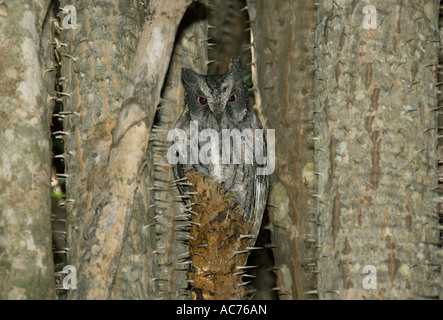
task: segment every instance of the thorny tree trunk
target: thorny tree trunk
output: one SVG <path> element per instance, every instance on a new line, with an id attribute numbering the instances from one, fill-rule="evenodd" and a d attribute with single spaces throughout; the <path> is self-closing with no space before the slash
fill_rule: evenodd
<path id="1" fill-rule="evenodd" d="M 55 287 L 51 246 L 50 205 L 50 154 L 51 156 L 49 127 L 51 116 L 48 98 L 52 93 L 54 73 L 44 71 L 52 65 L 52 52 L 49 40 L 50 28 L 49 0 L 16 1 L 1 1 L 0 6 L 0 36 L 1 40 L 0 57 L 0 214 L 0 299 L 53 299 L 55 295 Z"/>
<path id="2" fill-rule="evenodd" d="M 181 68 L 191 68 L 201 73 L 206 73 L 207 51 L 207 29 L 205 1 L 200 1 L 187 10 L 178 29 L 174 50 L 162 93 L 162 101 L 158 109 L 147 154 L 147 166 L 143 173 L 142 191 L 147 199 L 148 216 L 147 231 L 153 239 L 150 245 L 153 250 L 147 253 L 156 262 L 155 271 L 151 276 L 152 286 L 156 285 L 158 292 L 153 298 L 168 299 L 185 299 L 189 297 L 187 273 L 190 262 L 187 242 L 189 234 L 184 204 L 175 185 L 171 167 L 167 162 L 167 151 L 170 144 L 167 140 L 167 135 L 170 129 L 174 128 L 177 119 L 184 109 L 184 91 L 181 79 Z"/>
<path id="3" fill-rule="evenodd" d="M 64 90 L 72 96 L 64 99 L 64 131 L 70 134 L 65 137 L 65 165 L 67 192 L 66 208 L 68 216 L 67 224 L 68 236 L 68 263 L 79 269 L 79 260 L 91 240 L 87 236 L 94 215 L 87 214 L 92 206 L 97 204 L 91 202 L 100 195 L 100 189 L 94 186 L 100 175 L 105 169 L 112 140 L 111 132 L 115 125 L 118 111 L 124 99 L 124 89 L 128 86 L 131 63 L 134 59 L 137 41 L 143 21 L 142 8 L 124 5 L 115 7 L 114 3 L 95 5 L 89 1 L 75 1 L 78 28 L 61 32 L 66 37 L 62 40 L 69 45 L 63 51 L 77 60 L 65 57 L 62 64 L 61 75 L 67 78 Z M 71 1 L 61 1 L 61 8 L 71 4 Z M 106 26 L 104 32 L 101 26 Z"/>
<path id="4" fill-rule="evenodd" d="M 121 297 L 120 283 L 116 275 L 119 259 L 129 268 L 139 261 L 141 268 L 151 269 L 151 252 L 146 254 L 148 239 L 139 221 L 132 221 L 134 195 L 138 183 L 157 106 L 160 102 L 160 92 L 168 66 L 178 25 L 190 1 L 182 0 L 161 5 L 161 1 L 151 0 L 147 9 L 148 19 L 138 37 L 138 31 L 143 23 L 142 11 L 138 2 L 129 6 L 127 1 L 109 1 L 107 5 L 90 1 L 76 1 L 78 29 L 68 31 L 69 53 L 77 61 L 67 60 L 66 74 L 69 80 L 67 89 L 72 99 L 65 109 L 73 113 L 67 123 L 66 156 L 67 174 L 68 232 L 69 250 L 68 263 L 78 268 L 78 290 L 71 292 L 71 298 L 99 298 Z M 133 294 L 145 298 L 148 278 L 134 279 Z M 134 254 L 121 254 L 128 234 L 132 235 L 130 247 Z"/>
<path id="5" fill-rule="evenodd" d="M 311 194 L 313 184 L 312 113 L 312 95 L 314 79 L 314 70 L 311 65 L 314 58 L 313 34 L 315 23 L 315 8 L 314 1 L 248 1 L 248 10 L 251 23 L 252 41 L 253 78 L 256 106 L 267 129 L 275 129 L 276 139 L 276 171 L 271 182 L 271 191 L 268 201 L 272 245 L 275 261 L 274 271 L 277 276 L 277 288 L 280 299 L 308 299 L 314 297 L 309 293 L 315 288 L 315 245 L 316 225 L 310 221 L 313 205 Z"/>
<path id="6" fill-rule="evenodd" d="M 316 35 L 317 50 L 315 127 L 315 170 L 317 174 L 316 191 L 320 249 L 318 253 L 318 296 L 323 299 L 389 299 L 434 298 L 438 296 L 439 279 L 436 252 L 438 241 L 438 218 L 435 201 L 436 175 L 436 117 L 437 95 L 435 70 L 438 64 L 438 21 L 439 1 L 371 1 L 377 12 L 377 29 L 363 29 L 365 19 L 363 9 L 370 1 L 327 1 L 319 1 Z M 370 276 L 376 271 L 376 289 L 364 289 L 364 266 L 374 266 Z"/>

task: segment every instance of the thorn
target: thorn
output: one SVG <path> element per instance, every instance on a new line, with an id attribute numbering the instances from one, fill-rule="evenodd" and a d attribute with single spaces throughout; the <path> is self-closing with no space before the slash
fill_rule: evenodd
<path id="1" fill-rule="evenodd" d="M 190 252 L 186 252 L 177 256 L 179 257 L 177 258 L 186 258 L 190 256 Z"/>
<path id="2" fill-rule="evenodd" d="M 70 176 L 67 174 L 57 173 L 56 176 L 60 178 L 67 178 Z"/>
<path id="3" fill-rule="evenodd" d="M 249 250 L 244 250 L 238 251 L 234 250 L 233 253 L 233 255 L 227 260 L 230 260 L 236 256 L 238 254 L 249 253 Z"/>
<path id="4" fill-rule="evenodd" d="M 432 127 L 434 128 L 428 128 L 422 131 L 421 133 L 424 133 L 432 130 L 436 130 L 438 128 Z"/>
<path id="5" fill-rule="evenodd" d="M 265 248 L 274 249 L 280 248 L 282 247 L 277 245 L 270 243 L 272 244 L 265 244 L 264 246 Z"/>
<path id="6" fill-rule="evenodd" d="M 242 250 L 238 251 L 234 250 L 233 253 L 235 255 L 245 253 L 249 253 L 250 250 Z"/>
<path id="7" fill-rule="evenodd" d="M 74 62 L 77 61 L 77 58 L 74 57 L 68 54 L 65 53 L 61 55 L 64 56 L 73 60 Z"/>
<path id="8" fill-rule="evenodd" d="M 152 281 L 169 281 L 169 279 L 165 278 L 151 278 Z"/>
<path id="9" fill-rule="evenodd" d="M 190 209 L 186 209 L 185 212 L 188 212 L 196 216 L 198 216 L 198 213 L 193 211 Z"/>
<path id="10" fill-rule="evenodd" d="M 56 36 L 54 39 L 56 41 L 48 43 L 51 45 L 55 45 L 57 49 L 61 48 L 62 47 L 67 47 L 67 44 L 66 43 L 62 43 Z"/>
<path id="11" fill-rule="evenodd" d="M 215 60 L 208 60 L 206 63 L 206 65 L 209 65 L 213 63 L 219 63 Z"/>
<path id="12" fill-rule="evenodd" d="M 181 214 L 183 215 L 179 215 L 175 216 L 175 220 L 179 221 L 184 219 L 181 218 L 185 218 L 187 220 L 192 216 L 189 214 Z"/>
<path id="13" fill-rule="evenodd" d="M 69 136 L 69 132 L 63 131 L 58 131 L 51 133 L 54 135 L 59 135 L 57 134 Z"/>
<path id="14" fill-rule="evenodd" d="M 67 235 L 67 232 L 65 231 L 51 231 L 54 233 L 59 233 L 65 235 Z"/>
<path id="15" fill-rule="evenodd" d="M 175 184 L 176 185 L 190 186 L 194 185 L 192 183 L 184 182 L 180 182 Z"/>
<path id="16" fill-rule="evenodd" d="M 246 247 L 247 250 L 258 250 L 263 249 L 263 247 Z"/>
<path id="17" fill-rule="evenodd" d="M 253 268 L 257 268 L 258 266 L 258 265 L 256 266 L 236 266 L 235 269 L 238 270 L 249 269 Z"/>
<path id="18" fill-rule="evenodd" d="M 58 113 L 61 115 L 73 115 L 71 114 L 78 116 L 80 116 L 80 113 L 75 111 L 62 111 Z"/>
<path id="19" fill-rule="evenodd" d="M 248 284 L 252 282 L 250 281 L 246 281 L 248 282 L 242 282 L 239 284 L 237 284 L 238 287 L 242 286 L 246 286 Z"/>
<path id="20" fill-rule="evenodd" d="M 248 239 L 255 239 L 256 237 L 256 236 L 252 234 L 247 234 L 249 235 L 240 235 L 239 239 L 247 238 Z"/>

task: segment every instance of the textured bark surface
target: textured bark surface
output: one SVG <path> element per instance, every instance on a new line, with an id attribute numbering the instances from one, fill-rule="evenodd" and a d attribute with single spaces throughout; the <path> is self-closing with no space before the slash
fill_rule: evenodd
<path id="1" fill-rule="evenodd" d="M 313 186 L 313 164 L 312 134 L 313 126 L 311 121 L 313 105 L 311 101 L 314 81 L 314 70 L 311 65 L 314 58 L 313 33 L 315 22 L 315 1 L 259 1 L 247 1 L 252 33 L 252 70 L 256 107 L 266 128 L 275 129 L 276 139 L 276 169 L 271 181 L 271 191 L 268 201 L 268 211 L 270 219 L 271 238 L 275 261 L 274 271 L 277 276 L 277 288 L 280 299 L 308 299 L 316 296 L 308 293 L 315 288 L 315 257 L 314 252 L 316 232 L 316 224 L 312 223 L 313 203 L 310 190 Z"/>
<path id="2" fill-rule="evenodd" d="M 245 267 L 250 249 L 249 244 L 249 223 L 238 217 L 243 217 L 244 209 L 237 203 L 235 195 L 221 186 L 216 182 L 208 177 L 202 177 L 193 172 L 187 174 L 190 185 L 190 202 L 194 204 L 189 214 L 191 218 L 191 224 L 189 242 L 192 264 L 192 268 L 188 275 L 191 282 L 191 300 L 234 300 L 245 299 L 245 286 L 246 282 L 242 281 L 242 276 L 245 272 Z"/>
<path id="3" fill-rule="evenodd" d="M 101 192 L 101 181 L 108 158 L 112 137 L 112 130 L 115 126 L 119 109 L 124 99 L 124 91 L 128 84 L 132 61 L 134 57 L 143 15 L 135 13 L 142 12 L 141 8 L 127 5 L 120 1 L 94 4 L 90 1 L 75 1 L 78 28 L 64 31 L 65 41 L 69 45 L 64 51 L 77 60 L 65 57 L 61 72 L 68 80 L 64 90 L 72 95 L 64 101 L 66 117 L 64 130 L 70 134 L 65 139 L 65 172 L 70 176 L 66 179 L 67 195 L 66 207 L 68 216 L 68 263 L 79 269 L 80 265 L 79 259 L 93 241 L 89 236 L 94 230 L 92 223 L 95 215 L 91 213 Z M 72 4 L 72 1 L 61 1 L 61 7 Z"/>
<path id="4" fill-rule="evenodd" d="M 143 11 L 138 3 L 128 5 L 126 1 L 110 1 L 102 3 L 87 1 L 76 1 L 78 29 L 69 31 L 70 55 L 76 59 L 74 66 L 70 60 L 66 73 L 71 83 L 72 100 L 68 110 L 74 112 L 68 127 L 69 137 L 66 144 L 67 169 L 68 211 L 69 216 L 68 237 L 70 247 L 68 263 L 78 268 L 78 290 L 71 292 L 71 298 L 89 298 L 100 299 L 113 297 L 128 298 L 131 293 L 138 298 L 146 298 L 147 277 L 141 276 L 144 267 L 150 268 L 150 255 L 145 255 L 147 246 L 138 246 L 138 240 L 147 237 L 138 220 L 131 222 L 134 196 L 142 169 L 150 132 L 156 109 L 160 101 L 160 93 L 167 70 L 177 27 L 190 1 L 183 0 L 162 4 L 158 1 L 150 1 L 148 9 L 148 19 L 139 35 L 138 31 L 143 21 Z M 128 244 L 131 248 L 124 257 L 127 269 L 135 266 L 134 261 L 140 261 L 139 269 L 126 279 L 134 279 L 133 290 L 120 289 L 120 281 L 116 274 L 129 226 L 132 244 Z M 150 241 L 146 238 L 142 243 Z"/>
<path id="5" fill-rule="evenodd" d="M 246 0 L 210 0 L 208 3 L 208 20 L 210 27 L 208 34 L 210 38 L 210 45 L 208 53 L 209 60 L 211 63 L 208 67 L 208 74 L 223 74 L 227 72 L 231 56 L 241 55 L 245 64 L 250 65 L 251 53 L 249 48 L 250 44 L 249 40 L 250 36 L 248 30 L 249 26 L 248 21 L 248 14 L 246 8 Z"/>
<path id="6" fill-rule="evenodd" d="M 157 111 L 147 155 L 147 166 L 144 172 L 142 183 L 145 187 L 149 199 L 148 222 L 149 230 L 155 238 L 153 243 L 155 247 L 151 253 L 157 264 L 155 273 L 151 278 L 158 288 L 158 299 L 188 299 L 189 295 L 187 273 L 190 262 L 187 242 L 189 235 L 189 229 L 183 216 L 186 209 L 176 186 L 170 165 L 167 160 L 167 151 L 171 143 L 167 139 L 167 132 L 173 128 L 177 119 L 184 109 L 184 91 L 181 79 L 181 68 L 190 68 L 202 73 L 206 73 L 207 53 L 207 29 L 205 1 L 201 1 L 191 6 L 185 14 L 179 27 L 177 34 L 174 50 L 162 93 L 162 101 Z"/>
<path id="7" fill-rule="evenodd" d="M 443 18 L 442 1 L 440 0 L 439 23 L 440 46 L 439 67 L 438 78 L 439 94 L 438 107 L 439 105 L 438 120 L 438 137 L 439 141 L 438 146 L 438 166 L 440 194 L 441 196 L 443 193 L 443 133 L 443 112 L 441 112 L 440 108 L 443 102 L 443 72 L 441 71 L 441 67 L 443 63 L 443 50 L 441 50 L 443 47 Z M 440 300 L 443 300 L 443 202 L 441 198 L 439 202 L 440 224 L 440 240 L 442 244 L 440 250 L 439 254 L 441 263 L 440 282 Z"/>
<path id="8" fill-rule="evenodd" d="M 318 291 L 321 299 L 409 299 L 434 298 L 438 297 L 439 275 L 436 253 L 438 238 L 438 217 L 435 200 L 437 154 L 436 156 L 436 118 L 437 95 L 435 70 L 438 63 L 438 21 L 439 1 L 325 1 L 319 1 L 316 34 L 316 71 L 317 97 L 315 115 L 316 138 L 315 163 L 317 178 L 316 192 L 319 229 L 319 260 Z M 377 29 L 363 29 L 365 16 L 362 10 L 369 3 L 377 9 Z M 375 266 L 377 289 L 364 289 L 363 267 Z"/>
<path id="9" fill-rule="evenodd" d="M 51 162 L 50 135 L 49 126 L 52 112 L 49 98 L 52 94 L 55 73 L 46 73 L 47 66 L 53 61 L 53 52 L 48 41 L 50 37 L 49 18 L 46 14 L 49 7 L 50 0 L 35 0 L 15 2 L 0 2 L 0 53 L 1 57 L 0 62 L 0 299 L 53 299 L 55 295 L 55 285 L 53 274 L 50 216 L 51 209 L 50 194 Z"/>

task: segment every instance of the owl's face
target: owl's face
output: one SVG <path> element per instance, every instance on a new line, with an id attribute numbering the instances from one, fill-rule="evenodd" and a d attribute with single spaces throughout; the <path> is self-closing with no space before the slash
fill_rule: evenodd
<path id="1" fill-rule="evenodd" d="M 185 90 L 185 100 L 191 115 L 194 120 L 207 120 L 215 118 L 219 123 L 222 118 L 234 120 L 241 120 L 244 116 L 249 105 L 247 88 L 244 81 L 244 77 L 246 68 L 241 62 L 241 57 L 232 58 L 230 67 L 228 73 L 221 75 L 212 75 L 208 76 L 199 74 L 190 69 L 183 69 L 182 74 Z"/>

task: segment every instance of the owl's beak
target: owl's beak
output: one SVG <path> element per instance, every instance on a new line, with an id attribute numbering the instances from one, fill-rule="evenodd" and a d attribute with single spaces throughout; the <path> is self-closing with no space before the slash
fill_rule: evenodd
<path id="1" fill-rule="evenodd" d="M 214 114 L 219 115 L 223 112 L 225 108 L 225 104 L 222 102 L 218 102 L 220 103 L 214 103 L 209 105 L 209 106 L 211 110 Z"/>

